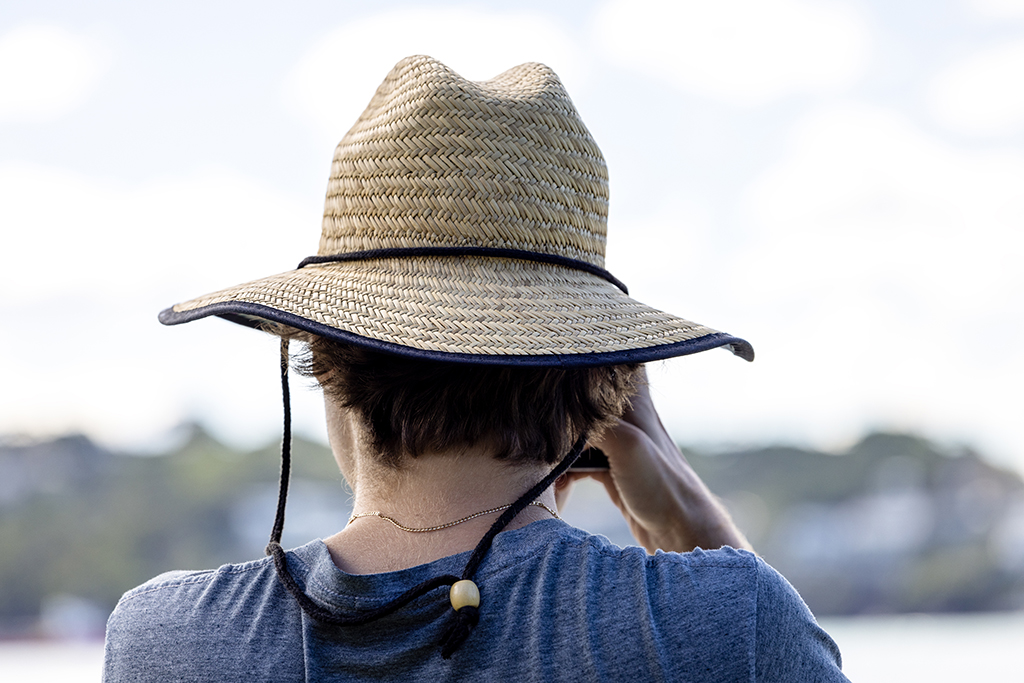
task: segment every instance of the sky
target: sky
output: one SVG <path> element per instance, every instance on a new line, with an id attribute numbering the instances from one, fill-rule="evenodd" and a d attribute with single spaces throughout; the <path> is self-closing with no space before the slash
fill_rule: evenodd
<path id="1" fill-rule="evenodd" d="M 161 309 L 207 292 L 292 268 L 316 249 L 332 150 L 395 62 L 410 54 L 430 54 L 470 79 L 484 80 L 524 61 L 542 61 L 558 72 L 606 157 L 612 179 L 607 266 L 640 301 L 751 341 L 758 357 L 751 365 L 718 350 L 653 364 L 649 372 L 656 403 L 670 432 L 681 442 L 700 444 L 788 443 L 839 450 L 873 428 L 916 432 L 952 449 L 971 446 L 997 462 L 1024 472 L 1024 303 L 1024 0 L 628 0 L 545 2 L 89 2 L 5 0 L 0 18 L 0 433 L 39 438 L 80 431 L 115 449 L 158 449 L 173 441 L 176 426 L 195 419 L 235 446 L 257 446 L 279 435 L 281 414 L 274 338 L 212 318 L 168 329 L 155 319 Z M 306 380 L 292 380 L 296 431 L 324 441 L 323 405 Z"/>

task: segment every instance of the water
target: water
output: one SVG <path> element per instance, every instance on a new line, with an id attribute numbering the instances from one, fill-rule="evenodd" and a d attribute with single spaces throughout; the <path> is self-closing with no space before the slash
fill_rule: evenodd
<path id="1" fill-rule="evenodd" d="M 878 683 L 921 681 L 932 683 L 979 681 L 1023 683 L 1024 679 L 1024 612 L 1003 614 L 957 615 L 920 615 L 822 619 L 821 624 L 833 637 L 842 651 L 844 672 L 853 682 Z"/>
<path id="2" fill-rule="evenodd" d="M 46 641 L 42 642 L 15 641 L 11 642 L 0 642 L 0 683 L 95 683 L 100 680 L 103 660 L 103 642 Z"/>
<path id="3" fill-rule="evenodd" d="M 844 671 L 854 683 L 905 683 L 909 681 L 927 681 L 931 683 L 961 683 L 965 680 L 1024 683 L 1024 666 L 1021 655 L 1024 644 L 1024 612 L 1019 613 L 960 616 L 940 616 L 926 615 L 823 619 L 822 624 L 833 636 L 843 652 Z M 102 643 L 49 642 L 41 643 L 13 642 L 0 644 L 0 683 L 94 683 L 101 678 Z"/>

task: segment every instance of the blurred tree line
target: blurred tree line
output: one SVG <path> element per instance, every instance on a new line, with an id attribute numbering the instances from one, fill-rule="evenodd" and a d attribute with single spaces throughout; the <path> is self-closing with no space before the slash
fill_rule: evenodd
<path id="1" fill-rule="evenodd" d="M 923 438 L 897 434 L 871 434 L 841 455 L 778 446 L 711 454 L 685 451 L 695 469 L 723 499 L 760 554 L 791 580 L 818 616 L 832 614 L 1011 609 L 1024 607 L 1024 484 L 1018 475 L 994 467 L 969 450 L 946 452 Z M 163 455 L 145 456 L 111 453 L 79 435 L 37 443 L 0 442 L 0 636 L 40 635 L 42 621 L 68 618 L 67 605 L 91 604 L 97 617 L 86 633 L 102 633 L 102 618 L 125 590 L 169 569 L 199 569 L 260 558 L 272 524 L 279 467 L 279 445 L 242 453 L 220 443 L 195 425 L 182 445 Z M 327 447 L 298 439 L 294 443 L 293 483 L 284 543 L 290 547 L 341 529 L 350 511 L 350 498 Z M 569 520 L 622 544 L 631 542 L 620 519 L 604 497 L 584 494 L 573 499 Z"/>
<path id="2" fill-rule="evenodd" d="M 144 456 L 111 453 L 79 435 L 42 443 L 0 445 L 0 635 L 32 634 L 47 596 L 78 596 L 109 612 L 124 591 L 162 572 L 174 569 L 202 569 L 261 557 L 272 525 L 280 464 L 277 443 L 252 452 L 238 452 L 218 442 L 199 427 L 192 427 L 184 445 L 164 455 Z M 332 496 L 344 508 L 349 499 L 328 448 L 296 438 L 293 444 L 293 496 L 298 497 L 313 481 Z M 293 501 L 288 517 L 303 510 L 302 501 Z M 341 517 L 335 531 L 345 523 L 343 508 L 335 516 Z"/>
<path id="3" fill-rule="evenodd" d="M 971 449 L 944 450 L 925 439 L 910 434 L 870 434 L 839 456 L 782 446 L 690 458 L 695 469 L 724 500 L 758 552 L 795 585 L 817 615 L 1004 610 L 1024 608 L 1024 483 L 1018 474 L 992 466 Z"/>

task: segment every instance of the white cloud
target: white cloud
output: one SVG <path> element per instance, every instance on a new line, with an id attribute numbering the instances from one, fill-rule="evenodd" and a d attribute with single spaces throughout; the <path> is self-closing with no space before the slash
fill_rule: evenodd
<path id="1" fill-rule="evenodd" d="M 810 2 L 806 0 L 721 0 L 713 3 L 700 0 L 610 0 L 599 10 L 594 27 L 596 40 L 614 60 L 666 80 L 691 93 L 738 105 L 759 105 L 792 93 L 846 85 L 861 73 L 868 53 L 868 32 L 864 21 L 850 6 L 833 2 Z"/>
<path id="2" fill-rule="evenodd" d="M 78 297 L 72 293 L 34 306 L 0 306 L 0 371 L 4 378 L 4 391 L 0 393 L 0 434 L 25 434 L 40 437 L 80 432 L 111 446 L 129 449 L 158 446 L 160 436 L 187 420 L 201 418 L 217 435 L 243 447 L 254 447 L 280 437 L 281 401 L 278 367 L 278 342 L 269 335 L 214 318 L 168 328 L 157 323 L 157 312 L 171 301 L 156 295 L 123 305 L 111 298 Z M 297 432 L 325 439 L 324 410 L 318 392 L 305 390 L 308 380 L 292 378 L 293 425 Z"/>
<path id="3" fill-rule="evenodd" d="M 749 198 L 754 222 L 763 229 L 761 248 L 771 249 L 774 257 L 799 268 L 773 274 L 767 288 L 757 290 L 763 298 L 802 288 L 810 278 L 856 289 L 884 279 L 922 304 L 938 304 L 947 315 L 974 316 L 1003 310 L 1014 302 L 1013 291 L 1024 286 L 1024 270 L 1011 266 L 1024 244 L 1019 226 L 1024 220 L 1024 158 L 1020 154 L 967 152 L 937 143 L 890 113 L 864 107 L 851 107 L 816 113 L 799 124 L 791 156 L 758 182 Z"/>
<path id="4" fill-rule="evenodd" d="M 124 300 L 158 291 L 172 284 L 183 298 L 294 267 L 301 258 L 316 251 L 320 206 L 301 207 L 298 201 L 254 180 L 225 171 L 205 171 L 186 177 L 134 185 L 98 179 L 63 170 L 21 163 L 0 163 L 0 224 L 5 226 L 4 247 L 0 252 L 0 290 L 7 305 L 30 304 L 71 293 L 111 300 Z"/>
<path id="5" fill-rule="evenodd" d="M 1024 0 L 968 0 L 968 4 L 976 11 L 982 15 L 993 18 L 1007 18 L 1024 17 Z"/>
<path id="6" fill-rule="evenodd" d="M 696 200 L 675 196 L 670 205 L 640 220 L 628 216 L 612 220 L 609 228 L 607 252 L 607 268 L 629 286 L 631 296 L 647 304 L 712 327 L 723 323 L 718 318 L 723 303 L 713 290 L 704 286 L 720 267 L 722 255 L 717 253 L 711 240 L 714 230 L 715 219 L 709 207 Z"/>
<path id="7" fill-rule="evenodd" d="M 303 203 L 255 180 L 228 171 L 201 171 L 188 176 L 134 184 L 97 179 L 60 169 L 10 162 L 0 165 L 0 221 L 4 236 L 0 257 L 0 369 L 6 391 L 0 392 L 0 432 L 48 435 L 81 430 L 111 445 L 131 447 L 148 441 L 183 420 L 201 416 L 235 442 L 250 446 L 273 436 L 281 420 L 275 340 L 247 329 L 214 319 L 168 329 L 157 323 L 157 313 L 166 306 L 228 286 L 294 268 L 298 261 L 317 250 L 320 203 Z M 296 429 L 322 435 L 323 410 L 314 394 L 298 390 L 294 391 Z"/>
<path id="8" fill-rule="evenodd" d="M 104 49 L 93 40 L 58 27 L 48 26 L 21 26 L 0 36 L 0 123 L 55 119 L 73 109 L 85 99 L 98 81 L 109 60 Z"/>
<path id="9" fill-rule="evenodd" d="M 761 312 L 758 321 L 780 374 L 774 378 L 777 401 L 819 426 L 856 416 L 859 421 L 921 430 L 940 437 L 973 439 L 1002 453 L 1024 452 L 1024 429 L 1020 428 L 1018 391 L 1011 379 L 1024 370 L 1024 271 L 1018 265 L 1024 257 L 1024 193 L 1024 154 L 966 151 L 938 143 L 887 111 L 853 106 L 814 113 L 798 125 L 787 157 L 752 187 L 747 201 L 748 221 L 757 231 L 735 264 L 732 279 L 746 287 L 750 308 Z"/>
<path id="10" fill-rule="evenodd" d="M 295 67 L 286 84 L 286 98 L 299 113 L 333 144 L 351 127 L 391 68 L 402 58 L 417 54 L 431 55 L 470 80 L 485 80 L 521 63 L 532 61 L 545 63 L 556 71 L 570 90 L 584 78 L 585 63 L 570 37 L 543 14 L 510 13 L 440 7 L 429 9 L 408 9 L 373 15 L 344 25 L 329 33 L 310 49 Z"/>
<path id="11" fill-rule="evenodd" d="M 936 77 L 930 88 L 929 103 L 932 112 L 938 121 L 955 130 L 971 134 L 1001 134 L 1018 132 L 1024 128 L 1024 88 L 1019 84 L 1024 83 L 1024 40 L 985 50 L 954 65 Z"/>

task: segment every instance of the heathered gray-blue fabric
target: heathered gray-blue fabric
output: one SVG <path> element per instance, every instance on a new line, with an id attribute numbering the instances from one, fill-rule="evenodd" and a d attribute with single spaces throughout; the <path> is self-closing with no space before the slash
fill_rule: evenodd
<path id="1" fill-rule="evenodd" d="M 318 624 L 303 613 L 278 580 L 269 559 L 199 572 L 174 572 L 162 575 L 125 594 L 108 622 L 104 680 L 108 682 L 148 681 L 275 682 L 306 681 L 654 681 L 722 682 L 731 681 L 844 681 L 838 650 L 786 579 L 753 554 L 729 549 L 648 555 L 640 548 L 620 548 L 554 519 L 499 534 L 476 577 L 482 596 L 480 624 L 449 661 L 441 658 L 438 648 L 450 611 L 446 588 L 437 589 L 388 617 L 360 627 L 329 627 Z M 396 572 L 353 576 L 336 569 L 323 542 L 315 541 L 288 553 L 289 569 L 314 600 L 347 613 L 375 607 L 431 576 L 460 573 L 469 553 Z"/>

